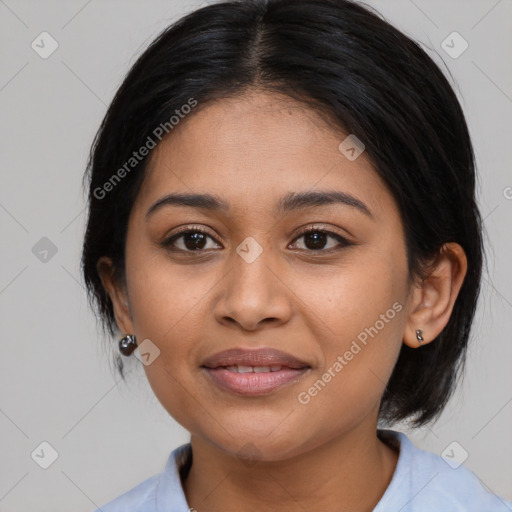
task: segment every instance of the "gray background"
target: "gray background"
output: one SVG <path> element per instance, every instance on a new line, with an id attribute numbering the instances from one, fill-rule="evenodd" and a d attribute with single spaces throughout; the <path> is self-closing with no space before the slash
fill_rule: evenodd
<path id="1" fill-rule="evenodd" d="M 171 449 L 188 440 L 187 433 L 168 416 L 152 393 L 140 366 L 132 365 L 127 385 L 119 381 L 109 364 L 112 342 L 101 339 L 88 305 L 78 269 L 85 216 L 81 181 L 90 144 L 110 100 L 133 60 L 161 29 L 179 16 L 206 2 L 101 0 L 45 1 L 0 0 L 0 55 L 1 163 L 0 216 L 1 228 L 0 301 L 2 340 L 0 367 L 0 510 L 5 512 L 90 511 L 162 469 Z M 410 432 L 402 426 L 417 445 L 439 455 L 455 440 L 455 458 L 470 454 L 464 463 L 492 490 L 512 500 L 512 283 L 511 260 L 512 176 L 511 169 L 512 69 L 510 60 L 512 0 L 383 0 L 369 2 L 399 28 L 425 45 L 432 57 L 454 76 L 474 141 L 480 173 L 479 197 L 489 244 L 489 256 L 465 379 L 440 420 L 432 427 Z M 455 30 L 470 44 L 467 50 L 455 60 L 440 45 Z M 30 45 L 45 30 L 58 42 L 58 49 L 45 60 Z M 48 458 L 49 451 L 37 447 L 46 440 L 59 455 L 49 469 L 42 469 L 30 456 L 34 450 Z M 48 245 L 47 236 L 58 252 L 42 252 Z"/>

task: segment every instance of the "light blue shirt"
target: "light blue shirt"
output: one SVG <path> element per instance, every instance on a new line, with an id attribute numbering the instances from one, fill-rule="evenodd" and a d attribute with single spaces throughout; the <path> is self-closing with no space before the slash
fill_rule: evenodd
<path id="1" fill-rule="evenodd" d="M 486 490 L 474 473 L 462 465 L 454 469 L 441 457 L 416 447 L 405 434 L 391 430 L 379 430 L 379 437 L 400 449 L 397 464 L 391 482 L 373 512 L 512 512 L 512 501 L 508 501 Z M 187 503 L 180 480 L 179 469 L 187 460 L 191 453 L 191 444 L 185 444 L 172 451 L 162 472 L 149 478 L 103 506 L 94 512 L 188 512 L 192 510 Z"/>

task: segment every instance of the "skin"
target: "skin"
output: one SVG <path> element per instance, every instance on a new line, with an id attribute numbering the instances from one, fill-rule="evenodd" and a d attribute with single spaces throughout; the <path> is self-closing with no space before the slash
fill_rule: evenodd
<path id="1" fill-rule="evenodd" d="M 364 153 L 351 162 L 337 148 L 347 135 L 309 108 L 286 97 L 254 89 L 243 96 L 208 103 L 181 122 L 152 153 L 148 173 L 130 215 L 126 245 L 126 287 L 112 279 L 112 265 L 108 257 L 100 260 L 97 268 L 114 305 L 117 324 L 123 332 L 135 334 L 139 342 L 149 338 L 162 353 L 144 369 L 152 389 L 164 408 L 190 432 L 194 461 L 189 475 L 183 484 L 188 503 L 199 512 L 252 510 L 267 511 L 373 510 L 392 479 L 399 455 L 376 436 L 379 403 L 403 343 L 417 349 L 416 329 L 423 330 L 424 344 L 430 343 L 447 324 L 468 265 L 463 251 L 457 244 L 446 244 L 430 277 L 421 283 L 409 281 L 403 225 L 395 201 Z M 268 395 L 248 398 L 218 389 L 200 367 L 205 358 L 223 349 L 273 347 L 290 353 L 312 366 L 304 376 Z M 352 206 L 337 204 L 309 207 L 276 216 L 271 212 L 277 200 L 288 191 L 335 190 L 351 194 L 369 207 L 371 217 Z M 299 392 L 307 391 L 350 347 L 353 340 L 397 302 L 403 307 L 325 387 L 305 405 L 298 401 Z M 212 212 L 184 206 L 164 206 L 145 220 L 146 212 L 155 201 L 172 192 L 207 193 L 220 196 L 231 205 L 229 211 Z M 201 251 L 172 252 L 160 243 L 184 226 L 201 227 L 210 235 Z M 298 230 L 311 225 L 345 236 L 353 245 L 345 246 L 329 236 L 320 250 L 314 251 Z M 253 237 L 264 250 L 254 262 L 248 264 L 235 250 L 248 237 Z M 186 251 L 183 237 L 174 244 Z M 240 454 L 253 456 L 250 465 Z"/>

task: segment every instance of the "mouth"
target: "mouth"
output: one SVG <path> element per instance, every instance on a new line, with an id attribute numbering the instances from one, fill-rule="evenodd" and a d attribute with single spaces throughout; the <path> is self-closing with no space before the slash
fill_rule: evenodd
<path id="1" fill-rule="evenodd" d="M 312 368 L 309 364 L 289 354 L 275 349 L 264 348 L 251 350 L 241 349 L 232 349 L 215 354 L 204 361 L 201 368 L 215 385 L 223 390 L 240 395 L 253 396 L 266 395 L 286 385 L 296 383 Z"/>
<path id="2" fill-rule="evenodd" d="M 275 372 L 280 371 L 284 369 L 291 369 L 286 366 L 277 365 L 267 366 L 251 366 L 237 365 L 233 365 L 224 367 L 222 366 L 217 368 L 224 368 L 230 371 L 240 373 L 260 373 Z"/>

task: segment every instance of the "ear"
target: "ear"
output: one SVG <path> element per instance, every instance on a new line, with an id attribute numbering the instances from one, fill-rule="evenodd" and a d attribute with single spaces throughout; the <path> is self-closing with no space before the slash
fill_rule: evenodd
<path id="1" fill-rule="evenodd" d="M 108 294 L 113 304 L 114 313 L 116 322 L 120 330 L 127 334 L 133 334 L 134 331 L 126 286 L 124 283 L 117 282 L 114 276 L 114 266 L 110 258 L 106 257 L 101 257 L 98 261 L 96 267 L 104 288 Z"/>
<path id="2" fill-rule="evenodd" d="M 431 342 L 438 336 L 447 324 L 451 315 L 455 301 L 458 295 L 467 271 L 467 259 L 464 251 L 458 243 L 447 243 L 442 246 L 437 257 L 430 266 L 431 270 L 426 278 L 421 282 L 415 285 L 409 303 L 409 314 L 403 341 L 408 347 L 415 348 Z M 416 330 L 421 330 L 423 341 L 417 339 Z"/>

